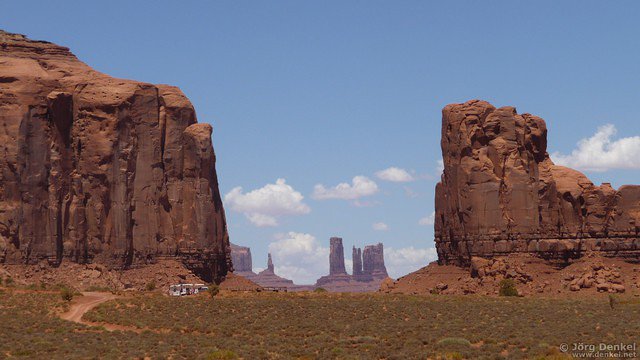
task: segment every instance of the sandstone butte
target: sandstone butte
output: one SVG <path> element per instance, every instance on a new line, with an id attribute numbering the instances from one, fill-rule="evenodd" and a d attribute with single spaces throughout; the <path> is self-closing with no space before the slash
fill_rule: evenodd
<path id="1" fill-rule="evenodd" d="M 362 292 L 378 290 L 383 280 L 387 279 L 388 275 L 384 261 L 383 243 L 365 246 L 363 250 L 354 246 L 352 249 L 352 256 L 353 272 L 351 276 L 346 272 L 343 243 L 343 239 L 338 237 L 331 237 L 330 242 L 329 274 L 321 277 L 316 282 L 315 287 L 321 287 L 329 291 L 344 292 Z"/>
<path id="2" fill-rule="evenodd" d="M 640 294 L 640 275 L 637 264 L 640 259 L 640 186 L 626 185 L 615 190 L 608 182 L 596 187 L 582 172 L 554 164 L 547 151 L 547 126 L 542 118 L 529 114 L 518 114 L 513 107 L 496 108 L 486 101 L 474 100 L 461 104 L 446 105 L 442 112 L 441 148 L 444 167 L 440 182 L 436 185 L 434 230 L 438 261 L 392 282 L 383 283 L 380 290 L 384 292 L 403 293 L 473 294 L 498 295 L 502 279 L 513 279 L 520 295 L 562 296 L 578 292 L 588 297 L 600 292 Z"/>
<path id="3" fill-rule="evenodd" d="M 436 186 L 435 209 L 435 239 L 439 262 L 443 264 L 469 264 L 473 257 L 490 257 L 519 253 L 531 254 L 547 259 L 564 259 L 579 258 L 587 253 L 597 253 L 607 257 L 638 258 L 640 254 L 640 185 L 625 185 L 616 190 L 607 182 L 597 187 L 581 172 L 553 163 L 547 151 L 547 129 L 544 119 L 530 114 L 518 114 L 513 106 L 497 108 L 485 101 L 473 100 L 465 103 L 448 105 L 442 110 L 442 130 L 441 145 L 444 167 L 441 180 Z"/>
<path id="4" fill-rule="evenodd" d="M 67 48 L 43 41 L 30 40 L 20 35 L 0 31 L 0 264 L 30 264 L 46 262 L 57 267 L 63 260 L 78 263 L 99 263 L 118 269 L 136 267 L 166 258 L 177 259 L 205 280 L 220 280 L 232 266 L 224 211 L 218 188 L 211 125 L 198 123 L 192 104 L 178 88 L 113 78 L 94 70 L 76 58 Z"/>

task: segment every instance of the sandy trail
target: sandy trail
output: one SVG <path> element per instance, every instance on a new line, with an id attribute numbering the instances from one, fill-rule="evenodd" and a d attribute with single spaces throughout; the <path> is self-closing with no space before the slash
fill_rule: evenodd
<path id="1" fill-rule="evenodd" d="M 115 299 L 117 296 L 110 293 L 96 292 L 83 292 L 83 297 L 77 297 L 70 307 L 69 311 L 61 315 L 62 319 L 79 323 L 87 323 L 82 321 L 82 316 L 89 311 L 101 303 Z"/>
<path id="2" fill-rule="evenodd" d="M 140 329 L 135 327 L 106 323 L 96 323 L 88 321 L 82 319 L 83 315 L 100 304 L 112 300 L 119 298 L 119 296 L 103 292 L 82 292 L 83 296 L 75 298 L 74 302 L 70 306 L 69 311 L 60 315 L 62 319 L 86 325 L 102 327 L 108 331 L 112 331 L 116 330 L 123 331 L 130 331 L 140 333 L 146 330 L 158 333 L 166 333 L 168 330 L 146 329 Z"/>
<path id="3" fill-rule="evenodd" d="M 83 292 L 83 297 L 77 297 L 70 307 L 69 311 L 60 315 L 61 319 L 92 326 L 103 326 L 107 331 L 120 330 L 128 330 L 137 331 L 138 329 L 117 325 L 102 323 L 98 324 L 83 320 L 82 319 L 83 315 L 100 304 L 117 298 L 119 297 L 110 293 L 100 292 Z"/>

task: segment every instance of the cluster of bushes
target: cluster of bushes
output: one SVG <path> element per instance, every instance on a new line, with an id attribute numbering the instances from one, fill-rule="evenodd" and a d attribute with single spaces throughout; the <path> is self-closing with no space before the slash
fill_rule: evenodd
<path id="1" fill-rule="evenodd" d="M 517 290 L 515 281 L 512 279 L 508 278 L 500 281 L 499 286 L 499 295 L 502 296 L 518 296 L 518 292 Z"/>
<path id="2" fill-rule="evenodd" d="M 76 296 L 81 294 L 77 291 L 77 290 L 67 286 L 62 286 L 60 289 L 60 295 L 61 299 L 67 302 L 70 302 Z"/>

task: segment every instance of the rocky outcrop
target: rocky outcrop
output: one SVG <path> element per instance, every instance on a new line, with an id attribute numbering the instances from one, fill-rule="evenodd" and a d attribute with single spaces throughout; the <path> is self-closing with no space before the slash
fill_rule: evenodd
<path id="1" fill-rule="evenodd" d="M 498 296 L 504 280 L 509 279 L 519 295 L 530 297 L 587 297 L 591 298 L 599 293 L 624 293 L 630 296 L 640 296 L 640 274 L 637 263 L 630 262 L 626 259 L 615 257 L 602 257 L 599 253 L 591 252 L 578 259 L 573 259 L 562 266 L 558 266 L 557 262 L 544 259 L 535 254 L 523 253 L 514 253 L 507 256 L 500 256 L 489 258 L 472 257 L 469 268 L 456 265 L 442 265 L 434 262 L 423 268 L 400 278 L 391 284 L 386 284 L 379 289 L 383 292 L 413 294 L 443 294 L 456 295 L 473 294 Z"/>
<path id="2" fill-rule="evenodd" d="M 443 109 L 441 146 L 443 156 L 444 170 L 441 181 L 436 187 L 435 239 L 440 263 L 468 264 L 473 256 L 488 257 L 517 253 L 531 253 L 547 258 L 577 258 L 588 252 L 599 252 L 607 256 L 636 257 L 640 254 L 640 186 L 626 185 L 615 191 L 609 184 L 595 185 L 581 172 L 553 164 L 547 152 L 547 129 L 543 118 L 528 114 L 518 114 L 513 107 L 496 108 L 487 102 L 474 100 L 465 103 L 448 105 Z"/>
<path id="3" fill-rule="evenodd" d="M 178 88 L 113 78 L 96 71 L 77 59 L 67 48 L 46 42 L 29 40 L 23 36 L 0 32 L 0 157 L 0 262 L 32 264 L 45 261 L 56 267 L 64 260 L 80 263 L 98 263 L 117 268 L 137 267 L 164 258 L 177 258 L 206 280 L 219 280 L 231 267 L 225 215 L 219 193 L 210 125 L 197 123 L 194 107 Z"/>
<path id="4" fill-rule="evenodd" d="M 180 262 L 174 259 L 160 259 L 156 262 L 145 266 L 132 268 L 125 271 L 109 268 L 101 264 L 96 263 L 86 264 L 80 264 L 69 261 L 62 262 L 59 266 L 55 267 L 42 263 L 35 265 L 16 264 L 8 265 L 0 264 L 0 280 L 5 280 L 8 276 L 19 285 L 32 287 L 56 289 L 62 284 L 83 291 L 99 288 L 115 291 L 129 290 L 166 292 L 170 285 L 181 283 L 202 283 L 202 280 Z"/>
<path id="5" fill-rule="evenodd" d="M 387 278 L 388 275 L 384 261 L 384 252 L 382 242 L 375 245 L 366 245 L 362 254 L 363 258 L 362 260 L 363 266 L 363 274 L 371 276 L 373 279 L 377 279 L 381 280 Z"/>
<path id="6" fill-rule="evenodd" d="M 596 288 L 598 292 L 624 293 L 627 290 L 623 284 L 623 278 L 619 269 L 614 268 L 604 265 L 603 262 L 598 262 L 584 268 L 581 274 L 570 274 L 564 279 L 569 282 L 569 289 L 572 291 L 579 291 L 583 289 Z"/>

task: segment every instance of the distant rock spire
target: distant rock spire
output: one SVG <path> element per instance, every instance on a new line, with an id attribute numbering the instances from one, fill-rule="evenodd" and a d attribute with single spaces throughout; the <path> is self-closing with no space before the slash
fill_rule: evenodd
<path id="1" fill-rule="evenodd" d="M 382 279 L 388 277 L 388 275 L 384 261 L 384 257 L 383 244 L 378 242 L 378 244 L 365 246 L 362 256 L 363 258 L 363 274 L 371 275 L 375 278 L 380 278 Z"/>
<path id="2" fill-rule="evenodd" d="M 344 251 L 343 247 L 342 238 L 336 237 L 331 237 L 330 240 L 330 275 L 346 274 L 345 264 L 344 257 Z"/>
<path id="3" fill-rule="evenodd" d="M 352 255 L 352 260 L 353 268 L 352 275 L 354 276 L 358 276 L 363 274 L 362 253 L 360 248 L 355 248 L 357 247 L 353 246 Z"/>
<path id="4" fill-rule="evenodd" d="M 272 253 L 268 253 L 268 257 L 267 268 L 270 272 L 274 272 L 274 267 L 271 254 Z"/>

